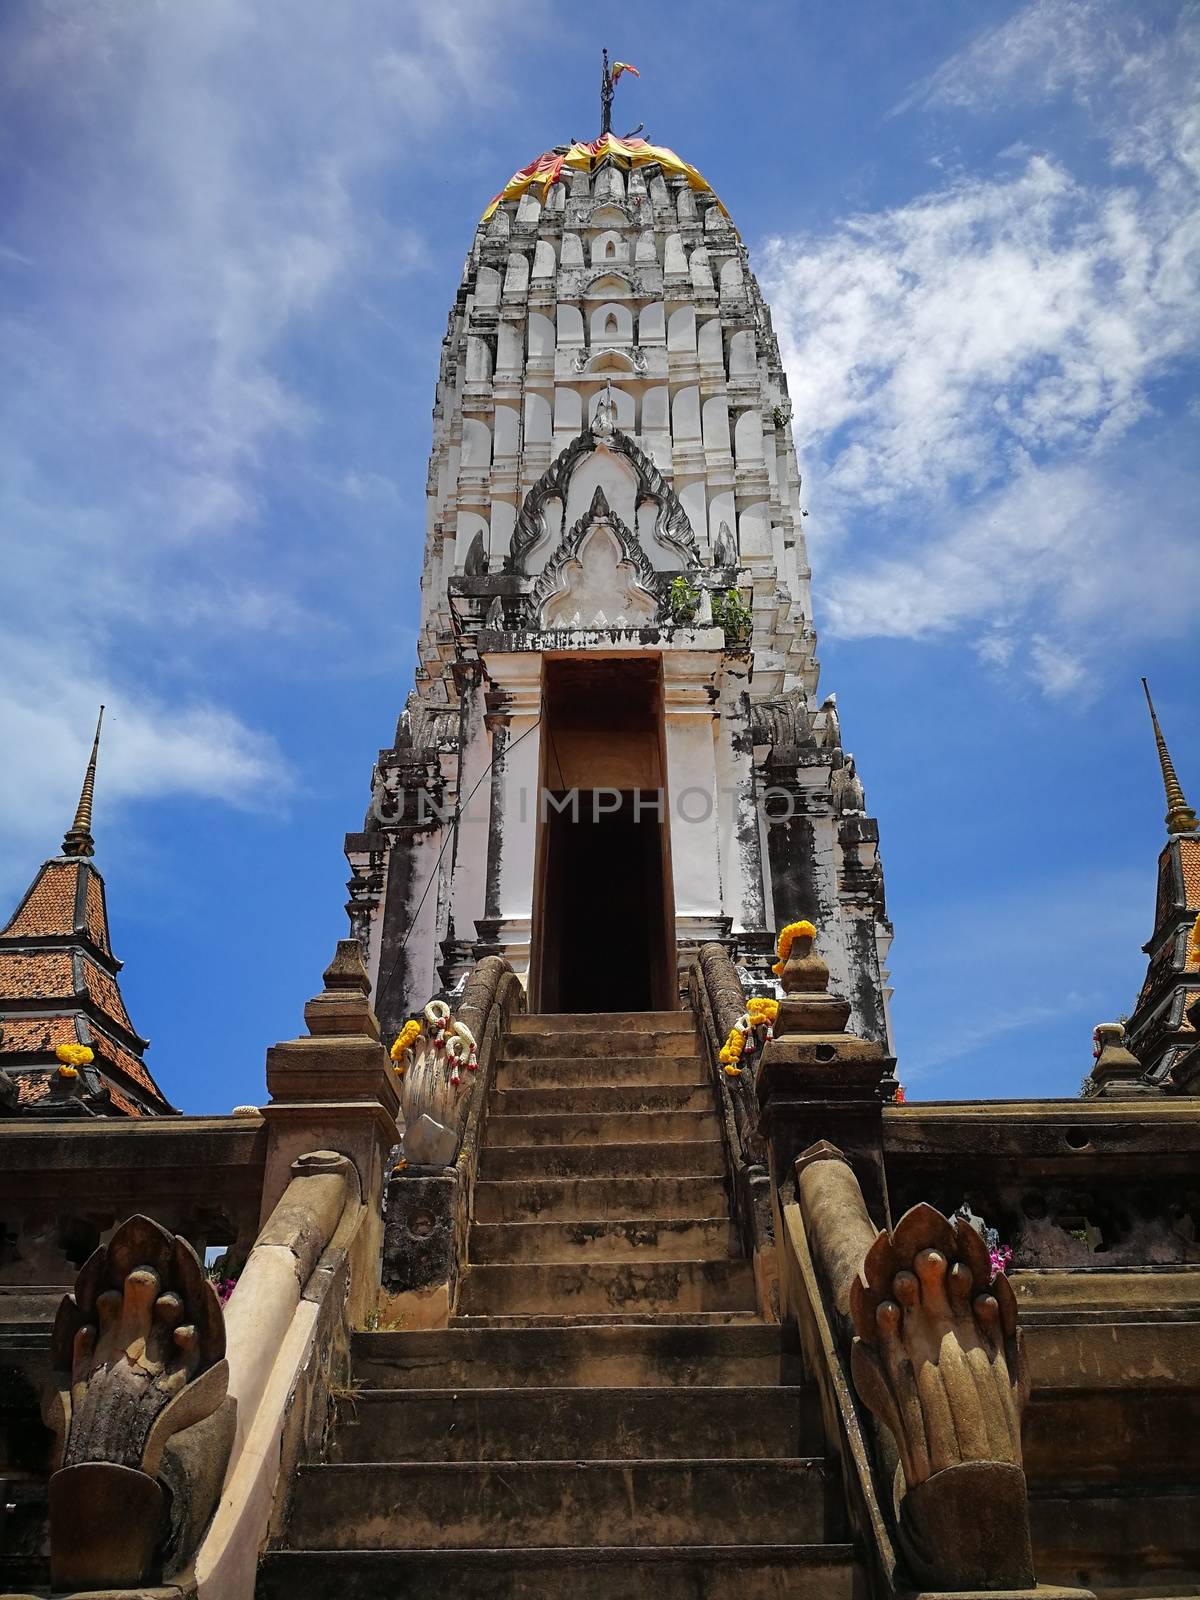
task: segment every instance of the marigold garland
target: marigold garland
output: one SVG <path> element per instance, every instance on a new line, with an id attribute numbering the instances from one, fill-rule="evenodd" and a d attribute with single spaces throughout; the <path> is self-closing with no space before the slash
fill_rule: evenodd
<path id="1" fill-rule="evenodd" d="M 738 1077 L 742 1072 L 741 1059 L 746 1047 L 747 1036 L 758 1028 L 772 1029 L 777 1018 L 779 1006 L 777 1001 L 768 997 L 754 997 L 747 1002 L 746 1012 L 740 1020 L 731 1030 L 719 1054 L 719 1060 L 727 1076 Z"/>
<path id="2" fill-rule="evenodd" d="M 55 1054 L 59 1064 L 58 1072 L 62 1078 L 77 1078 L 79 1067 L 91 1064 L 94 1060 L 94 1053 L 90 1047 L 80 1044 L 65 1043 L 57 1047 Z"/>
<path id="3" fill-rule="evenodd" d="M 778 961 L 771 969 L 776 976 L 781 976 L 784 966 L 789 958 L 792 943 L 796 938 L 807 937 L 815 939 L 817 930 L 812 922 L 805 919 L 787 925 L 779 932 L 777 947 Z"/>
<path id="4" fill-rule="evenodd" d="M 390 1055 L 398 1074 L 402 1076 L 405 1069 L 402 1058 L 421 1033 L 421 1024 L 415 1020 L 411 1019 L 404 1024 L 391 1049 Z"/>

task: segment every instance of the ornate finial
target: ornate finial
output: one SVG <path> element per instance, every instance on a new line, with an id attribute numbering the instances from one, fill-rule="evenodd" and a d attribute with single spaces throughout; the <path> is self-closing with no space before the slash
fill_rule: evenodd
<path id="1" fill-rule="evenodd" d="M 601 137 L 611 132 L 611 122 L 614 85 L 609 65 L 607 47 L 602 52 L 603 59 L 601 89 Z"/>
<path id="2" fill-rule="evenodd" d="M 615 87 L 623 73 L 630 73 L 636 77 L 641 77 L 638 69 L 629 62 L 615 62 L 610 71 L 607 48 L 602 50 L 601 109 L 601 138 L 611 133 L 611 123 L 612 107 Z M 639 123 L 637 128 L 625 138 L 631 138 L 642 131 L 643 124 Z"/>
<path id="3" fill-rule="evenodd" d="M 1188 805 L 1174 769 L 1162 730 L 1158 721 L 1146 678 L 1141 678 L 1152 721 L 1168 807 L 1165 820 L 1168 834 L 1183 834 L 1196 833 L 1200 827 L 1195 811 Z"/>
<path id="4" fill-rule="evenodd" d="M 70 856 L 92 856 L 94 852 L 94 842 L 91 831 L 95 776 L 102 721 L 105 707 L 101 704 L 92 749 L 72 827 L 64 836 L 62 854 Z"/>

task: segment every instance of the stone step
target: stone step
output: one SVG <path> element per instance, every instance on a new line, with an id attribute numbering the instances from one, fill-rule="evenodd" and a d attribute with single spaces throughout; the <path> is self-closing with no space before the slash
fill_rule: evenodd
<path id="1" fill-rule="evenodd" d="M 713 1089 L 707 1084 L 676 1084 L 653 1081 L 643 1081 L 623 1085 L 597 1084 L 551 1087 L 510 1088 L 502 1085 L 493 1091 L 489 1100 L 489 1116 L 527 1116 L 696 1111 L 712 1111 L 714 1107 Z"/>
<path id="2" fill-rule="evenodd" d="M 469 1329 L 484 1326 L 513 1329 L 543 1329 L 656 1326 L 666 1328 L 701 1324 L 714 1327 L 751 1324 L 761 1320 L 756 1310 L 737 1310 L 708 1312 L 648 1312 L 635 1309 L 624 1313 L 600 1313 L 594 1312 L 564 1315 L 560 1312 L 547 1313 L 454 1315 L 450 1319 L 449 1326 Z"/>
<path id="3" fill-rule="evenodd" d="M 486 1145 L 501 1148 L 528 1146 L 619 1145 L 664 1141 L 677 1142 L 713 1141 L 719 1137 L 719 1124 L 714 1108 L 705 1111 L 566 1113 L 531 1116 L 489 1116 L 486 1131 Z"/>
<path id="4" fill-rule="evenodd" d="M 568 1316 L 597 1314 L 644 1315 L 654 1313 L 753 1312 L 756 1304 L 752 1269 L 746 1260 L 690 1261 L 636 1261 L 615 1263 L 468 1265 L 461 1280 L 458 1308 L 460 1316 Z"/>
<path id="5" fill-rule="evenodd" d="M 354 1380 L 370 1388 L 468 1390 L 480 1387 L 702 1387 L 802 1383 L 803 1369 L 795 1331 L 757 1322 L 752 1325 L 621 1326 L 557 1327 L 528 1329 L 481 1326 L 430 1331 L 354 1333 L 350 1364 Z"/>
<path id="6" fill-rule="evenodd" d="M 500 1090 L 545 1089 L 639 1085 L 647 1083 L 704 1086 L 711 1082 L 708 1070 L 701 1058 L 693 1055 L 644 1057 L 636 1055 L 614 1055 L 596 1059 L 584 1058 L 574 1054 L 557 1054 L 514 1060 L 498 1060 L 494 1085 Z"/>
<path id="7" fill-rule="evenodd" d="M 663 1030 L 641 1033 L 629 1033 L 601 1031 L 574 1031 L 570 1033 L 507 1032 L 501 1042 L 501 1061 L 511 1061 L 561 1057 L 565 1054 L 597 1061 L 615 1057 L 637 1056 L 644 1060 L 662 1057 L 699 1059 L 700 1050 L 698 1036 L 692 1028 L 687 1031 Z"/>
<path id="8" fill-rule="evenodd" d="M 677 1010 L 673 1011 L 553 1013 L 524 1013 L 511 1018 L 506 1031 L 510 1034 L 576 1034 L 582 1032 L 628 1033 L 665 1032 L 694 1033 L 696 1024 L 691 1011 Z"/>
<path id="9" fill-rule="evenodd" d="M 486 1224 L 475 1223 L 470 1230 L 468 1259 L 478 1263 L 528 1262 L 558 1263 L 660 1260 L 676 1261 L 728 1259 L 739 1254 L 739 1240 L 727 1213 L 714 1218 L 646 1218 L 631 1220 L 596 1220 Z"/>
<path id="10" fill-rule="evenodd" d="M 726 1153 L 720 1139 L 592 1145 L 528 1145 L 504 1148 L 493 1142 L 492 1129 L 480 1155 L 479 1177 L 485 1181 L 555 1178 L 561 1179 L 684 1176 L 724 1178 Z"/>
<path id="11" fill-rule="evenodd" d="M 301 1467 L 296 1476 L 288 1532 L 289 1547 L 311 1549 L 493 1548 L 497 1547 L 609 1545 L 785 1542 L 818 1543 L 825 1533 L 826 1469 L 821 1459 L 799 1458 L 775 1461 L 675 1461 L 350 1464 Z"/>
<path id="12" fill-rule="evenodd" d="M 1197 1591 L 1200 1586 L 1200 1484 L 1147 1485 L 1135 1481 L 1104 1487 L 1055 1486 L 1029 1492 L 1031 1533 L 1039 1582 L 1084 1585 L 1097 1591 L 1166 1596 Z"/>
<path id="13" fill-rule="evenodd" d="M 648 1216 L 662 1219 L 728 1216 L 728 1201 L 723 1181 L 708 1177 L 640 1177 L 632 1178 L 533 1179 L 502 1182 L 477 1182 L 474 1191 L 475 1221 L 480 1224 L 524 1222 L 562 1222 L 635 1219 Z"/>
<path id="14" fill-rule="evenodd" d="M 359 1389 L 341 1403 L 331 1460 L 338 1462 L 621 1460 L 672 1459 L 773 1459 L 815 1455 L 823 1449 L 817 1398 L 813 1387 L 787 1389 L 772 1385 L 758 1387 L 672 1388 L 524 1388 L 415 1390 Z"/>
<path id="15" fill-rule="evenodd" d="M 256 1600 L 380 1600 L 383 1596 L 417 1600 L 576 1600 L 630 1600 L 652 1594 L 655 1600 L 851 1600 L 867 1591 L 850 1545 L 742 1545 L 674 1547 L 613 1547 L 387 1551 L 270 1551 L 259 1564 Z"/>

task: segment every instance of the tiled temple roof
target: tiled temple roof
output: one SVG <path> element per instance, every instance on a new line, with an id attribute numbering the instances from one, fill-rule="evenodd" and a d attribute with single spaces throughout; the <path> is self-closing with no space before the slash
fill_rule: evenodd
<path id="1" fill-rule="evenodd" d="M 1167 839 L 1159 854 L 1154 929 L 1145 949 L 1150 961 L 1127 1031 L 1128 1044 L 1150 1081 L 1169 1084 L 1173 1067 L 1181 1052 L 1194 1041 L 1195 1031 L 1186 1013 L 1197 993 L 1195 975 L 1200 964 L 1192 934 L 1200 914 L 1200 837 L 1196 814 L 1188 804 L 1168 750 L 1149 692 L 1144 680 L 1165 795 Z"/>
<path id="2" fill-rule="evenodd" d="M 142 1058 L 147 1043 L 135 1032 L 118 983 L 120 964 L 112 953 L 103 880 L 92 862 L 91 808 L 99 734 L 99 725 L 74 821 L 64 840 L 62 854 L 45 861 L 0 934 L 0 1066 L 9 1086 L 0 1101 L 11 1112 L 41 1115 L 159 1115 L 173 1112 Z M 93 1061 L 73 1072 L 61 1070 L 56 1051 L 63 1045 L 85 1045 L 93 1051 Z"/>

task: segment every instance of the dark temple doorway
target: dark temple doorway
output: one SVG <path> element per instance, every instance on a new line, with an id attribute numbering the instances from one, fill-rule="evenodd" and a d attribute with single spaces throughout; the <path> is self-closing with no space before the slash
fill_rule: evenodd
<path id="1" fill-rule="evenodd" d="M 539 1012 L 610 1012 L 673 1009 L 677 1006 L 663 734 L 660 664 L 657 657 L 576 658 L 549 658 L 545 664 L 542 765 L 531 995 Z"/>

